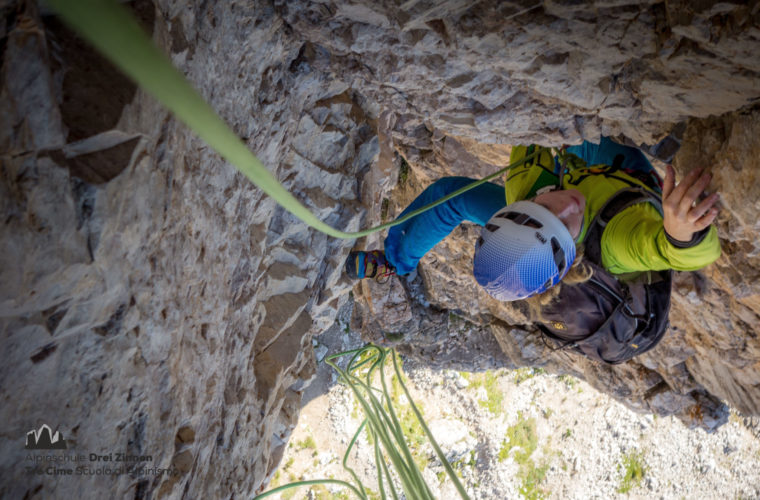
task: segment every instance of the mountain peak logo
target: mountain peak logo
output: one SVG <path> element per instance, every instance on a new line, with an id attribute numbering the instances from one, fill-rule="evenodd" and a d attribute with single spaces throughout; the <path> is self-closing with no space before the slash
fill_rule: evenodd
<path id="1" fill-rule="evenodd" d="M 25 449 L 38 450 L 61 449 L 67 449 L 66 442 L 59 431 L 57 431 L 53 434 L 49 426 L 43 424 L 38 431 L 32 430 L 27 433 Z"/>

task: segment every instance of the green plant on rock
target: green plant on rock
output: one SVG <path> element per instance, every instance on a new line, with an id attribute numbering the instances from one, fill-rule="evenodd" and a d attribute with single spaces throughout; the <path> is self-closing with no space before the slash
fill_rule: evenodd
<path id="1" fill-rule="evenodd" d="M 323 485 L 319 484 L 320 485 L 313 485 L 310 489 L 312 494 L 312 498 L 316 500 L 333 500 L 333 496 L 327 488 Z"/>
<path id="2" fill-rule="evenodd" d="M 546 497 L 546 492 L 540 486 L 550 465 L 545 463 L 538 467 L 531 457 L 538 445 L 538 436 L 536 430 L 536 422 L 534 418 L 524 418 L 522 413 L 518 413 L 518 421 L 507 429 L 506 439 L 502 443 L 497 457 L 500 462 L 505 460 L 511 455 L 514 461 L 519 467 L 518 477 L 521 481 L 520 492 L 521 496 L 529 500 L 538 500 Z"/>
<path id="3" fill-rule="evenodd" d="M 566 374 L 563 374 L 558 376 L 558 380 L 563 382 L 569 390 L 573 388 L 577 385 L 579 381 L 574 377 L 570 375 Z"/>
<path id="4" fill-rule="evenodd" d="M 641 483 L 646 473 L 646 467 L 643 458 L 643 453 L 633 451 L 623 456 L 622 463 L 618 465 L 618 471 L 622 470 L 623 474 L 620 486 L 617 491 L 620 493 L 627 493 L 633 488 Z"/>
<path id="5" fill-rule="evenodd" d="M 459 459 L 455 461 L 451 464 L 459 477 L 462 478 L 464 477 L 463 471 L 465 467 L 474 468 L 477 463 L 476 451 L 472 449 L 469 453 L 463 456 Z"/>
<path id="6" fill-rule="evenodd" d="M 530 379 L 538 375 L 546 373 L 543 368 L 533 367 L 524 367 L 514 370 L 515 377 L 514 381 L 516 385 L 518 385 L 525 381 Z"/>
<path id="7" fill-rule="evenodd" d="M 494 415 L 499 415 L 503 410 L 502 406 L 504 395 L 498 384 L 499 378 L 493 371 L 487 371 L 484 375 L 484 381 L 483 385 L 486 391 L 487 397 L 486 401 L 479 401 L 480 406 L 485 408 Z"/>
<path id="8" fill-rule="evenodd" d="M 289 489 L 291 490 L 286 490 L 282 492 L 281 499 L 284 500 L 290 500 L 294 498 L 297 492 L 295 489 Z M 289 480 L 292 482 L 298 479 L 292 474 L 289 475 Z"/>
<path id="9" fill-rule="evenodd" d="M 303 440 L 297 443 L 297 447 L 298 451 L 305 450 L 303 449 L 308 449 L 313 450 L 315 454 L 317 447 L 316 443 L 311 435 L 309 435 Z"/>
<path id="10" fill-rule="evenodd" d="M 499 377 L 497 373 L 490 370 L 483 373 L 471 374 L 464 372 L 459 372 L 462 377 L 469 382 L 469 388 L 476 389 L 482 386 L 485 390 L 486 396 L 486 400 L 479 400 L 478 403 L 481 407 L 486 409 L 495 416 L 503 413 L 503 405 L 504 395 L 499 386 Z"/>
<path id="11" fill-rule="evenodd" d="M 424 471 L 428 464 L 427 451 L 423 448 L 427 441 L 424 430 L 407 400 L 402 402 L 401 397 L 403 395 L 402 382 L 407 383 L 405 376 L 402 371 L 402 380 L 395 376 L 391 381 L 391 400 L 399 416 L 399 422 L 415 462 L 420 470 Z M 424 412 L 422 407 L 418 407 L 420 415 L 424 418 Z"/>
<path id="12" fill-rule="evenodd" d="M 407 181 L 410 173 L 411 167 L 403 156 L 401 158 L 399 170 L 398 180 L 397 185 L 403 186 Z"/>
<path id="13" fill-rule="evenodd" d="M 279 483 L 281 476 L 281 471 L 279 468 L 275 473 L 271 482 L 271 483 L 273 486 L 277 486 Z"/>
<path id="14" fill-rule="evenodd" d="M 516 463 L 521 464 L 525 462 L 537 448 L 538 440 L 535 419 L 531 417 L 527 419 L 523 418 L 522 413 L 518 413 L 518 421 L 507 429 L 507 437 L 502 443 L 502 447 L 499 453 L 500 460 L 506 459 L 514 448 L 515 450 L 513 456 Z"/>
<path id="15" fill-rule="evenodd" d="M 336 479 L 323 479 L 299 481 L 280 486 L 256 496 L 255 500 L 298 487 L 331 484 L 342 485 L 362 500 L 387 499 L 389 493 L 396 500 L 400 497 L 395 484 L 400 484 L 404 496 L 409 499 L 434 500 L 431 491 L 424 479 L 417 461 L 408 444 L 418 441 L 416 437 L 408 436 L 404 432 L 418 432 L 407 420 L 402 424 L 403 413 L 398 410 L 400 391 L 404 395 L 421 431 L 426 437 L 444 467 L 446 473 L 463 499 L 470 500 L 468 495 L 427 426 L 419 409 L 414 403 L 406 386 L 396 353 L 392 350 L 369 344 L 361 348 L 329 356 L 324 360 L 338 372 L 341 381 L 349 387 L 366 415 L 350 442 L 343 459 L 343 466 L 353 479 L 353 483 Z M 371 491 L 361 482 L 354 470 L 347 465 L 347 460 L 358 438 L 366 428 L 375 453 L 378 492 Z M 395 376 L 389 386 L 384 367 L 390 358 Z M 345 369 L 338 366 L 335 360 L 344 356 L 350 356 Z M 395 401 L 391 386 L 398 383 Z"/>
<path id="16" fill-rule="evenodd" d="M 387 198 L 383 198 L 382 202 L 381 203 L 381 219 L 384 223 L 387 220 L 389 212 L 390 206 L 390 200 Z"/>
<path id="17" fill-rule="evenodd" d="M 546 498 L 547 493 L 544 489 L 540 488 L 540 484 L 544 479 L 549 468 L 549 464 L 544 463 L 540 466 L 535 466 L 532 460 L 529 460 L 525 467 L 521 467 L 519 475 L 521 480 L 521 484 L 519 492 L 526 500 L 538 500 Z"/>

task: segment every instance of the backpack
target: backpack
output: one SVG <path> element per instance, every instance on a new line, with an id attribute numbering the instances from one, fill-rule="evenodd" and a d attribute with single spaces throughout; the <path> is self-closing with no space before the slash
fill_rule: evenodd
<path id="1" fill-rule="evenodd" d="M 668 317 L 670 306 L 672 271 L 649 271 L 616 277 L 603 269 L 601 255 L 601 236 L 606 225 L 616 214 L 636 203 L 649 202 L 662 214 L 661 199 L 655 194 L 643 188 L 624 188 L 610 198 L 592 221 L 585 239 L 585 257 L 594 273 L 588 281 L 573 285 L 562 285 L 558 297 L 542 309 L 542 317 L 537 326 L 542 333 L 560 346 L 556 349 L 571 348 L 592 359 L 611 364 L 621 363 L 653 348 L 663 337 L 669 326 Z"/>

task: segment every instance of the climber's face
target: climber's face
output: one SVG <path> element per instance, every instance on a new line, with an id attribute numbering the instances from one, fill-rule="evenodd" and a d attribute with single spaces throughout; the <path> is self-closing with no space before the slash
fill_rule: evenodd
<path id="1" fill-rule="evenodd" d="M 586 202 L 585 198 L 580 191 L 573 189 L 557 190 L 541 194 L 535 197 L 533 201 L 549 210 L 563 222 L 574 239 L 578 239 L 583 223 L 583 218 Z"/>

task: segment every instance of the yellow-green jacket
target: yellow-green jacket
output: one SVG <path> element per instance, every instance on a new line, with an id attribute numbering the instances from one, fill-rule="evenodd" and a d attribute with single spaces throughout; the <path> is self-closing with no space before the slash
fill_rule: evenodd
<path id="1" fill-rule="evenodd" d="M 695 270 L 707 266 L 720 256 L 720 247 L 715 226 L 711 226 L 705 237 L 696 245 L 686 248 L 680 248 L 669 242 L 665 234 L 662 216 L 650 203 L 640 203 L 623 210 L 612 219 L 603 231 L 601 243 L 602 265 L 609 273 L 620 274 L 639 271 L 672 269 L 679 270 Z M 583 227 L 577 241 L 582 244 L 589 224 L 608 199 L 619 190 L 631 186 L 649 188 L 641 182 L 621 171 L 604 174 L 611 168 L 603 165 L 585 166 L 580 159 L 563 177 L 562 189 L 578 189 L 586 199 Z M 505 186 L 507 203 L 534 198 L 540 188 L 557 183 L 557 177 L 554 173 L 554 159 L 550 149 L 542 148 L 538 158 L 509 171 Z M 512 149 L 511 163 L 526 156 L 527 146 L 518 146 Z"/>

